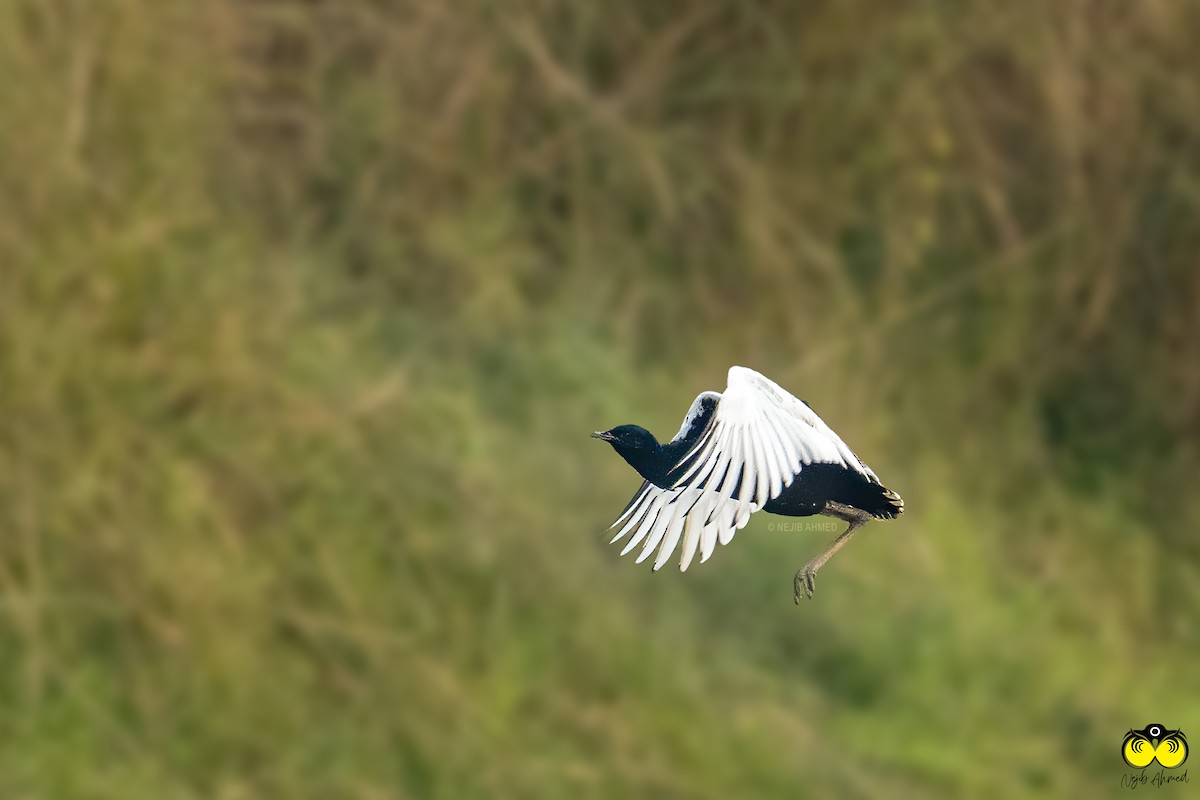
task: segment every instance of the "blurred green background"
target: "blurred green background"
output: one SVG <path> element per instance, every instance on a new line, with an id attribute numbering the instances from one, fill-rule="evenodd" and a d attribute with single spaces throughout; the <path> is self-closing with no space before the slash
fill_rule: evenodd
<path id="1" fill-rule="evenodd" d="M 1101 797 L 1120 793 L 1122 735 L 1155 721 L 1200 737 L 1200 139 L 1200 5 L 1169 2 L 512 2 L 13 0 L 0 4 L 0 791 L 3 798 Z M 635 421 L 668 438 L 698 391 L 722 388 L 730 364 L 751 365 L 810 402 L 908 504 L 900 521 L 871 526 L 822 572 L 814 601 L 793 606 L 791 576 L 831 535 L 770 531 L 762 515 L 706 565 L 654 574 L 607 546 L 604 532 L 641 481 L 591 430 Z"/>

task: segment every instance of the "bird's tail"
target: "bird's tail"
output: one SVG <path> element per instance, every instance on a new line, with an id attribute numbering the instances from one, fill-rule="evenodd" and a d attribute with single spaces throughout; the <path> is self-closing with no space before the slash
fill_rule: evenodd
<path id="1" fill-rule="evenodd" d="M 868 509 L 869 513 L 879 518 L 890 519 L 897 517 L 904 511 L 904 504 L 903 500 L 899 494 L 891 490 L 884 487 L 880 486 L 879 498 L 875 509 Z"/>
<path id="2" fill-rule="evenodd" d="M 892 519 L 899 516 L 904 511 L 904 503 L 899 494 L 877 483 L 865 481 L 850 490 L 853 497 L 842 499 L 847 503 L 866 512 L 879 519 Z"/>

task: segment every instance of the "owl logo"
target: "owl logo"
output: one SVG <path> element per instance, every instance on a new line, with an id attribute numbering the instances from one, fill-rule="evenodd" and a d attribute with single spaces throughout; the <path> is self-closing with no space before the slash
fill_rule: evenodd
<path id="1" fill-rule="evenodd" d="M 1179 767 L 1186 761 L 1188 754 L 1188 744 L 1181 730 L 1167 730 L 1162 724 L 1151 724 L 1140 730 L 1130 730 L 1123 740 L 1121 752 L 1125 763 L 1134 768 L 1145 768 L 1156 761 L 1164 768 L 1173 769 Z"/>

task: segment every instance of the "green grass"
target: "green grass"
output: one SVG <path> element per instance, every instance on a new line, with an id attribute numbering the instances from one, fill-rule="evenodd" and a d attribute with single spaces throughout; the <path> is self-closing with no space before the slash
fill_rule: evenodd
<path id="1" fill-rule="evenodd" d="M 1200 77 L 1189 67 L 1200 18 L 1183 4 L 895 3 L 509 4 L 409 2 L 17 3 L 0 8 L 0 559 L 0 796 L 16 798 L 753 797 L 1087 797 L 1119 794 L 1121 736 L 1154 720 L 1191 732 L 1200 725 L 1197 467 L 1199 439 Z M 707 565 L 654 575 L 608 548 L 603 532 L 639 482 L 589 431 L 632 421 L 669 436 L 696 392 L 720 388 L 730 363 L 755 367 L 806 398 L 907 501 L 900 521 L 872 526 L 822 572 L 814 602 L 792 605 L 790 576 L 829 536 L 780 532 L 758 518 Z"/>

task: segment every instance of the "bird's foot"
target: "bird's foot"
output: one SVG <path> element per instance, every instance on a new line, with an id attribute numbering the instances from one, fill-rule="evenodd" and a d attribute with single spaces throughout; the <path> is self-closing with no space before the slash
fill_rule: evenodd
<path id="1" fill-rule="evenodd" d="M 811 565 L 807 565 L 796 573 L 794 579 L 794 599 L 796 604 L 799 604 L 802 593 L 806 598 L 811 599 L 815 589 L 815 580 L 816 570 L 811 568 Z"/>

